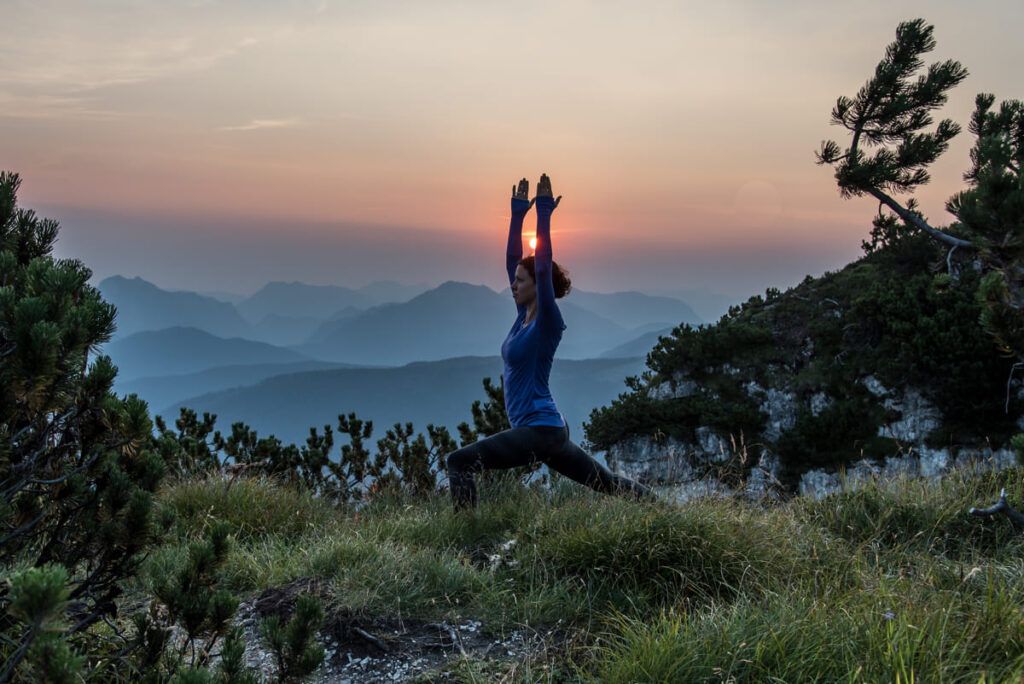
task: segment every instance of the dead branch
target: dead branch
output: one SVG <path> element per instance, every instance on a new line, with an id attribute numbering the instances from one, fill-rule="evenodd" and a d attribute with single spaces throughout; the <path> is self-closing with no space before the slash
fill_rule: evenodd
<path id="1" fill-rule="evenodd" d="M 968 510 L 969 514 L 979 517 L 991 517 L 1000 513 L 1006 515 L 1016 529 L 1024 531 L 1024 515 L 1009 506 L 1006 496 L 1005 487 L 1001 491 L 999 499 L 996 504 L 986 508 L 980 509 L 973 507 Z"/>
<path id="2" fill-rule="evenodd" d="M 1010 370 L 1007 381 L 1006 399 L 1005 403 L 1004 412 L 1008 415 L 1010 402 L 1011 386 L 1014 374 L 1018 368 L 1024 367 L 1024 363 L 1018 362 L 1013 364 Z"/>
<path id="3" fill-rule="evenodd" d="M 358 627 L 352 626 L 352 632 L 368 643 L 374 646 L 383 653 L 388 653 L 391 651 L 384 642 L 380 639 L 366 631 Z"/>

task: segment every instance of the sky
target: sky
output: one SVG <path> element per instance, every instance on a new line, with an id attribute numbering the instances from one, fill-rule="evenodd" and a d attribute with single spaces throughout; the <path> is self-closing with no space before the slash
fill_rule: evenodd
<path id="1" fill-rule="evenodd" d="M 840 199 L 830 168 L 815 166 L 813 154 L 823 139 L 847 140 L 828 120 L 837 95 L 853 95 L 872 72 L 900 21 L 921 16 L 934 25 L 938 47 L 926 60 L 957 59 L 971 72 L 940 114 L 966 124 L 917 196 L 933 224 L 949 223 L 943 202 L 962 185 L 971 142 L 966 125 L 977 92 L 994 92 L 999 99 L 1024 97 L 1023 4 L 1019 0 L 964 2 L 638 2 L 590 1 L 510 2 L 270 1 L 221 2 L 0 0 L 0 168 L 22 174 L 21 205 L 62 222 L 58 256 L 83 259 L 98 279 L 114 274 L 139 275 L 165 288 L 249 293 L 271 279 L 354 286 L 385 279 L 433 284 L 452 279 L 505 288 L 504 255 L 511 186 L 548 172 L 562 201 L 553 219 L 553 251 L 578 286 L 591 291 L 704 289 L 740 298 L 840 267 L 859 256 L 877 206 L 871 199 Z"/>

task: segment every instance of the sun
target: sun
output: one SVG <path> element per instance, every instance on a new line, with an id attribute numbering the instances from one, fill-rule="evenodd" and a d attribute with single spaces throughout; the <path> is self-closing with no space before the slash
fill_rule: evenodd
<path id="1" fill-rule="evenodd" d="M 529 239 L 529 245 L 532 251 L 536 249 L 537 240 L 536 237 L 533 237 Z"/>

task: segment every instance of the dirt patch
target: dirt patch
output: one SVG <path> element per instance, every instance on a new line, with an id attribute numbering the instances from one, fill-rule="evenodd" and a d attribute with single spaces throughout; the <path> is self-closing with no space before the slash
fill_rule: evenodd
<path id="1" fill-rule="evenodd" d="M 454 661 L 465 658 L 483 661 L 524 661 L 565 640 L 564 631 L 556 629 L 539 630 L 519 629 L 498 634 L 489 632 L 481 621 L 468 619 L 455 622 L 406 619 L 395 616 L 367 615 L 341 609 L 328 611 L 318 637 L 325 650 L 324 662 L 309 680 L 315 682 L 369 682 L 444 681 L 443 669 Z M 285 621 L 290 618 L 299 594 L 310 593 L 327 599 L 324 588 L 314 578 L 304 578 L 283 586 L 266 590 L 256 597 L 240 604 L 234 620 L 246 634 L 246 661 L 266 678 L 272 677 L 275 671 L 274 655 L 264 647 L 259 631 L 261 620 L 273 614 Z"/>

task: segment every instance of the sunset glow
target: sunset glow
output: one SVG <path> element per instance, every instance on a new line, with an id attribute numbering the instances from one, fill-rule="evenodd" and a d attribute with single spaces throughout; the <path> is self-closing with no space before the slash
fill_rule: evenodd
<path id="1" fill-rule="evenodd" d="M 529 240 L 529 245 L 531 250 L 535 250 L 537 242 L 536 237 L 531 237 Z"/>
<path id="2" fill-rule="evenodd" d="M 23 175 L 21 202 L 63 222 L 60 255 L 85 259 L 100 278 L 134 267 L 162 286 L 251 291 L 270 279 L 358 285 L 382 278 L 435 283 L 453 279 L 505 288 L 502 261 L 511 185 L 526 176 L 532 197 L 542 170 L 564 198 L 555 217 L 554 250 L 584 290 L 703 287 L 739 295 L 799 282 L 803 275 L 840 267 L 858 256 L 877 206 L 866 199 L 841 200 L 830 171 L 813 163 L 821 139 L 843 136 L 828 120 L 837 96 L 854 94 L 871 74 L 900 21 L 920 15 L 934 24 L 938 47 L 927 60 L 959 59 L 971 73 L 936 118 L 951 117 L 965 128 L 931 170 L 932 182 L 917 194 L 922 209 L 937 225 L 949 222 L 943 203 L 962 185 L 972 138 L 966 130 L 976 93 L 993 91 L 999 100 L 1024 97 L 1019 76 L 1024 46 L 1016 34 L 1024 18 L 1020 0 L 987 0 L 976 3 L 872 2 L 849 5 L 816 2 L 632 3 L 362 3 L 300 0 L 293 3 L 13 1 L 4 7 L 5 43 L 0 59 L 0 166 Z"/>

